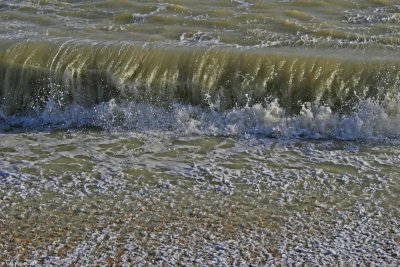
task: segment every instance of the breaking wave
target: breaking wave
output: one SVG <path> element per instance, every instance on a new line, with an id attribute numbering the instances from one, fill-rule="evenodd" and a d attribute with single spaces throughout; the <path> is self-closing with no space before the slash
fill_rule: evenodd
<path id="1" fill-rule="evenodd" d="M 295 50 L 229 47 L 214 46 L 204 47 L 185 44 L 165 46 L 124 42 L 97 42 L 81 40 L 54 39 L 46 41 L 28 40 L 23 42 L 3 41 L 0 47 L 0 128 L 4 131 L 20 128 L 30 129 L 96 127 L 107 130 L 166 132 L 177 134 L 189 134 L 231 136 L 257 135 L 284 138 L 330 138 L 348 140 L 360 139 L 367 140 L 398 139 L 400 135 L 400 62 L 390 54 L 377 53 L 367 57 L 365 51 L 344 51 L 340 53 L 327 50 Z M 218 42 L 212 34 L 199 32 L 182 36 L 180 42 Z"/>
<path id="2" fill-rule="evenodd" d="M 9 131 L 15 129 L 34 129 L 38 130 L 53 129 L 69 129 L 87 127 L 93 127 L 109 131 L 129 131 L 144 132 L 150 134 L 195 135 L 226 136 L 238 137 L 255 136 L 278 138 L 299 138 L 353 140 L 379 141 L 386 140 L 396 140 L 400 138 L 400 97 L 380 103 L 373 100 L 361 100 L 351 112 L 344 114 L 332 111 L 331 107 L 318 105 L 311 103 L 305 103 L 297 115 L 287 115 L 286 110 L 279 105 L 277 100 L 263 104 L 248 105 L 218 112 L 215 106 L 207 108 L 178 103 L 174 103 L 171 107 L 165 108 L 147 103 L 143 103 L 132 101 L 117 101 L 115 99 L 87 108 L 77 104 L 71 104 L 63 107 L 51 98 L 47 103 L 44 110 L 33 112 L 29 115 L 17 115 L 7 116 L 2 113 L 1 131 Z"/>

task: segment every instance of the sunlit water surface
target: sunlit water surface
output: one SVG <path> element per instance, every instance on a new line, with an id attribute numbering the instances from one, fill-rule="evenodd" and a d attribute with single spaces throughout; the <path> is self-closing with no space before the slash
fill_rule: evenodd
<path id="1" fill-rule="evenodd" d="M 376 0 L 198 1 L 184 0 L 98 1 L 4 0 L 0 2 L 0 263 L 6 265 L 54 266 L 211 265 L 217 266 L 278 265 L 350 265 L 400 266 L 400 34 L 400 6 L 398 1 Z"/>

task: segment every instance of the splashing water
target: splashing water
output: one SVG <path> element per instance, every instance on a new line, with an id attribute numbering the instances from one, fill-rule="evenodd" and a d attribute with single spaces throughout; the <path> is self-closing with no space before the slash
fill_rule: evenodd
<path id="1" fill-rule="evenodd" d="M 0 227 L 0 261 L 6 265 L 50 266 L 55 265 L 139 265 L 251 265 L 263 266 L 286 265 L 362 265 L 395 266 L 400 265 L 400 170 L 400 115 L 399 4 L 392 0 L 288 1 L 168 1 L 97 1 L 5 0 L 0 3 Z"/>

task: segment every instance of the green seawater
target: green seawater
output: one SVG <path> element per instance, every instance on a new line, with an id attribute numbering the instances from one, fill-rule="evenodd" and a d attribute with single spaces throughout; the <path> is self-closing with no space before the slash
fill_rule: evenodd
<path id="1" fill-rule="evenodd" d="M 104 0 L 81 1 L 31 0 L 2 0 L 0 6 L 0 265 L 65 266 L 205 266 L 351 265 L 396 266 L 400 264 L 400 94 L 400 2 L 388 0 L 270 0 L 225 0 L 221 1 L 163 0 L 154 1 Z"/>

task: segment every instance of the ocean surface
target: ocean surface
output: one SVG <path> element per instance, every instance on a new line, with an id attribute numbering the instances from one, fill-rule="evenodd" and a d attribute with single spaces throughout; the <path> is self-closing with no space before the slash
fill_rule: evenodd
<path id="1" fill-rule="evenodd" d="M 1 0 L 0 5 L 0 265 L 59 266 L 173 266 L 177 265 L 198 266 L 268 266 L 303 264 L 313 266 L 399 266 L 400 259 L 400 2 L 392 0 L 164 0 L 91 0 Z"/>

